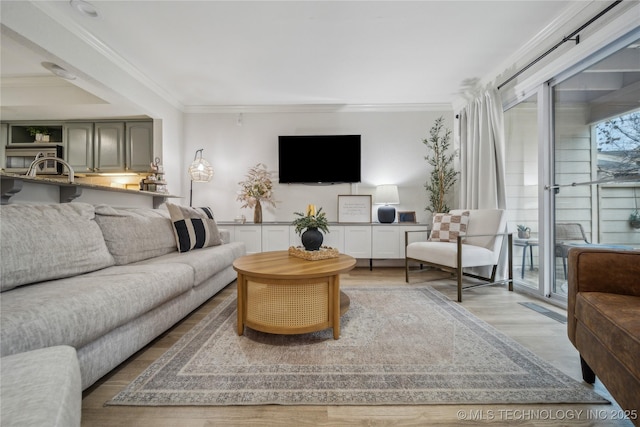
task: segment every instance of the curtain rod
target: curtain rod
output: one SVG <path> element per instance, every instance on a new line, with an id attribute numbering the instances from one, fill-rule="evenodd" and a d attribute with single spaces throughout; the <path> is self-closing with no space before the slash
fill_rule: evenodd
<path id="1" fill-rule="evenodd" d="M 567 36 L 563 38 L 560 42 L 532 61 L 509 78 L 497 87 L 498 91 L 500 89 L 513 80 L 525 71 L 537 63 L 559 47 L 568 41 L 575 41 L 577 46 L 580 41 L 580 37 L 578 33 L 585 29 L 595 21 L 619 4 L 623 0 L 617 0 L 580 27 Z"/>

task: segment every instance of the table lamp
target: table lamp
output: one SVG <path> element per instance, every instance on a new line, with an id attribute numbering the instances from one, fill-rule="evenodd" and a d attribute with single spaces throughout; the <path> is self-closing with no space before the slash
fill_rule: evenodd
<path id="1" fill-rule="evenodd" d="M 399 204 L 399 197 L 398 190 L 396 185 L 381 185 L 376 187 L 375 200 L 375 204 L 383 204 L 385 205 L 378 208 L 378 221 L 381 223 L 392 223 L 395 221 L 396 213 L 396 209 L 388 205 Z"/>

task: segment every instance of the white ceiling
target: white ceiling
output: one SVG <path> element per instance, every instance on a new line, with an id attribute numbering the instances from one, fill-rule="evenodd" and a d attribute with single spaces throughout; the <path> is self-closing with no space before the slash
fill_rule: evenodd
<path id="1" fill-rule="evenodd" d="M 485 77 L 503 69 L 506 61 L 539 34 L 576 1 L 477 1 L 91 1 L 100 15 L 96 18 L 82 16 L 65 1 L 49 1 L 38 6 L 71 31 L 93 39 L 100 48 L 135 71 L 136 78 L 163 90 L 163 97 L 183 109 L 198 106 L 331 105 L 394 105 L 421 104 L 450 105 L 464 88 L 465 82 Z M 3 27 L 1 45 L 2 119 L 54 119 L 65 115 L 79 119 L 81 115 L 136 114 L 135 107 L 100 93 L 88 94 L 83 89 L 91 88 L 82 77 L 69 83 L 53 76 L 39 64 L 44 60 L 51 60 L 51 55 L 25 43 Z M 64 63 L 83 77 L 81 61 L 59 58 Z M 74 93 L 66 98 L 58 95 L 64 90 Z M 57 96 L 44 100 L 49 92 Z M 3 8 L 13 2 L 3 0 Z"/>

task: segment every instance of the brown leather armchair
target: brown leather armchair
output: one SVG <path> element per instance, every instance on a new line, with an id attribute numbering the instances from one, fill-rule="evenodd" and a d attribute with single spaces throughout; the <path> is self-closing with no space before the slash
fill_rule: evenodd
<path id="1" fill-rule="evenodd" d="M 596 375 L 620 406 L 626 410 L 640 412 L 640 251 L 630 251 L 596 248 L 570 248 L 568 255 L 568 334 L 569 338 L 580 354 L 583 378 L 587 383 L 593 383 Z M 640 425 L 640 420 L 638 416 L 632 421 L 636 426 Z"/>

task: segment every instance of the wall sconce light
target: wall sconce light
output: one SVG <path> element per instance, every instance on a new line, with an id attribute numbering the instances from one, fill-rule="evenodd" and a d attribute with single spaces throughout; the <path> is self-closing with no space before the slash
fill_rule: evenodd
<path id="1" fill-rule="evenodd" d="M 188 173 L 190 177 L 191 181 L 190 188 L 190 202 L 189 206 L 192 206 L 192 202 L 193 182 L 209 182 L 212 178 L 214 173 L 213 169 L 209 163 L 202 158 L 203 149 L 200 149 L 195 152 L 194 160 L 188 169 Z"/>

